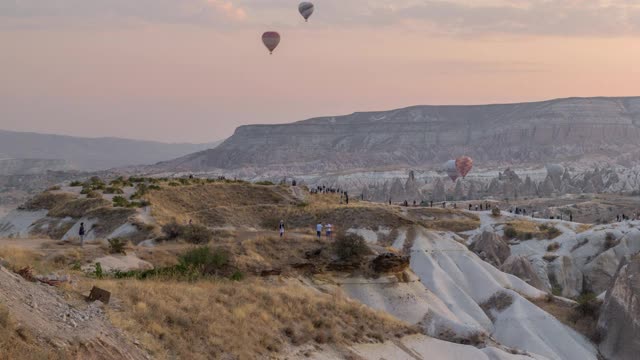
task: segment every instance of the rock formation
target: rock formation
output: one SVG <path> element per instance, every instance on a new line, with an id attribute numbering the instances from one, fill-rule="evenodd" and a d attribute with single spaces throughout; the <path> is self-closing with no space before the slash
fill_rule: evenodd
<path id="1" fill-rule="evenodd" d="M 601 313 L 598 326 L 603 337 L 600 346 L 600 350 L 607 359 L 628 360 L 637 359 L 640 352 L 640 256 L 636 256 L 631 262 L 623 261 L 615 277 L 613 284 L 608 291 Z"/>
<path id="2" fill-rule="evenodd" d="M 477 237 L 469 247 L 469 249 L 478 255 L 483 260 L 499 268 L 507 258 L 511 255 L 511 251 L 509 245 L 495 233 L 489 231 L 485 231 Z"/>
<path id="3" fill-rule="evenodd" d="M 544 291 L 550 291 L 547 285 L 539 277 L 530 261 L 525 256 L 510 256 L 502 265 L 500 268 L 501 271 L 514 275 L 518 277 L 537 289 Z"/>

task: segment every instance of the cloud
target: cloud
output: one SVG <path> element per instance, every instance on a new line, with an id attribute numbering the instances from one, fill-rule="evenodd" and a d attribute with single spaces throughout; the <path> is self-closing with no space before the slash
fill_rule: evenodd
<path id="1" fill-rule="evenodd" d="M 427 33 L 469 36 L 499 34 L 577 36 L 611 36 L 640 35 L 640 3 L 636 0 L 346 0 L 315 0 L 316 10 L 312 22 L 335 27 L 370 27 L 391 26 L 416 28 Z M 28 24 L 34 19 L 72 19 L 77 23 L 92 23 L 102 20 L 108 24 L 115 24 L 118 20 L 157 23 L 178 23 L 217 27 L 225 29 L 241 26 L 250 27 L 267 24 L 277 24 L 284 27 L 299 25 L 300 19 L 297 13 L 297 2 L 289 0 L 15 0 L 0 2 L 0 17 Z"/>

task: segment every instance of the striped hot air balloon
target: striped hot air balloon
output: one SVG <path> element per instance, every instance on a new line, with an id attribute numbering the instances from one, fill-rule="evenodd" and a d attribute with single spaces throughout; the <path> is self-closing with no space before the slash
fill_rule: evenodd
<path id="1" fill-rule="evenodd" d="M 262 37 L 263 44 L 266 46 L 270 53 L 271 55 L 275 49 L 276 49 L 280 42 L 280 34 L 276 32 L 272 31 L 268 31 L 263 34 Z"/>
<path id="2" fill-rule="evenodd" d="M 447 174 L 453 182 L 456 182 L 460 175 L 456 166 L 456 161 L 454 160 L 450 160 L 444 164 L 444 168 Z"/>
<path id="3" fill-rule="evenodd" d="M 305 21 L 308 21 L 309 17 L 313 14 L 314 10 L 314 4 L 310 2 L 303 2 L 299 4 L 299 10 L 300 14 L 304 17 Z"/>
<path id="4" fill-rule="evenodd" d="M 455 164 L 458 171 L 460 175 L 464 178 L 466 177 L 471 170 L 473 166 L 473 161 L 470 157 L 466 156 L 463 156 L 456 159 Z"/>

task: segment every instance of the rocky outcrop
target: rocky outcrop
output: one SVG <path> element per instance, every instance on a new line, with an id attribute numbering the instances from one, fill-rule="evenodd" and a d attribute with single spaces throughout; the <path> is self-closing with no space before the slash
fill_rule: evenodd
<path id="1" fill-rule="evenodd" d="M 511 254 L 510 246 L 499 236 L 495 233 L 489 231 L 485 231 L 477 237 L 469 247 L 469 249 L 478 255 L 483 260 L 499 268 L 509 257 Z"/>
<path id="2" fill-rule="evenodd" d="M 640 351 L 640 256 L 636 256 L 630 263 L 623 261 L 615 277 L 613 284 L 608 291 L 601 313 L 598 326 L 603 337 L 600 346 L 600 350 L 607 359 L 626 360 L 638 359 Z"/>
<path id="3" fill-rule="evenodd" d="M 502 265 L 500 268 L 501 271 L 514 275 L 528 283 L 530 285 L 542 291 L 549 291 L 551 290 L 539 277 L 529 259 L 523 256 L 510 256 Z"/>

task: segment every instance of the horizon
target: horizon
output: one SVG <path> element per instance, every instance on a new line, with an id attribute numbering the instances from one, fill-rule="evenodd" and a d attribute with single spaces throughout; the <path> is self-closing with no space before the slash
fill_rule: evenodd
<path id="1" fill-rule="evenodd" d="M 621 0 L 584 2 L 551 1 L 463 0 L 423 1 L 354 0 L 347 3 L 331 0 L 316 1 L 316 11 L 307 23 L 299 16 L 295 2 L 264 3 L 253 0 L 179 0 L 123 2 L 62 0 L 53 5 L 28 0 L 0 6 L 0 39 L 6 46 L 6 56 L 0 59 L 0 94 L 0 129 L 84 137 L 113 137 L 177 143 L 203 143 L 229 137 L 238 126 L 288 123 L 317 117 L 404 108 L 426 104 L 457 105 L 534 102 L 560 98 L 635 96 L 640 75 L 635 66 L 640 60 L 640 47 L 635 46 L 640 35 L 640 5 Z M 261 32 L 275 29 L 283 35 L 280 45 L 271 57 L 260 42 Z"/>

